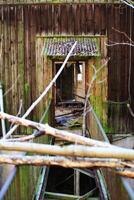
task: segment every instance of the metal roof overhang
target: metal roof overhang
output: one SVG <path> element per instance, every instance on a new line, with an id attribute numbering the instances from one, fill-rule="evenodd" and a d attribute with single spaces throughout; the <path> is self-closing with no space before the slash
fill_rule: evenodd
<path id="1" fill-rule="evenodd" d="M 42 51 L 42 55 L 52 57 L 61 57 L 59 58 L 66 57 L 75 41 L 77 41 L 77 44 L 75 48 L 72 53 L 71 57 L 93 57 L 100 56 L 99 46 L 99 42 L 98 38 L 89 36 L 70 36 L 72 37 L 66 36 L 60 36 L 56 37 L 48 37 L 44 38 L 44 46 Z"/>

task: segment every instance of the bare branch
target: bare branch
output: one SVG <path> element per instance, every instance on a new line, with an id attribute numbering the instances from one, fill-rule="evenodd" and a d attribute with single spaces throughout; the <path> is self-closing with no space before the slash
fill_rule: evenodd
<path id="1" fill-rule="evenodd" d="M 20 116 L 22 111 L 22 109 L 23 103 L 21 98 L 20 103 L 20 104 L 18 112 L 16 116 Z M 13 122 L 10 126 L 10 130 L 14 124 Z"/>
<path id="2" fill-rule="evenodd" d="M 59 130 L 57 129 L 52 127 L 47 124 L 43 124 L 31 121 L 32 120 L 23 119 L 15 116 L 0 112 L 0 118 L 3 119 L 7 119 L 11 122 L 18 125 L 18 124 L 27 127 L 31 127 L 36 129 L 40 131 L 39 134 L 42 135 L 49 135 L 55 137 L 61 138 L 62 140 L 71 141 L 69 142 L 74 142 L 76 144 L 80 144 L 90 146 L 110 147 L 120 148 L 105 142 L 99 141 L 93 139 L 87 138 L 79 135 L 78 134 L 76 138 L 76 134 L 68 132 L 69 131 Z M 37 136 L 39 136 L 38 134 L 37 132 Z M 1 139 L 2 141 L 4 140 L 2 139 Z"/>
<path id="3" fill-rule="evenodd" d="M 129 43 L 125 42 L 122 42 L 118 43 L 120 42 L 109 41 L 112 43 L 110 44 L 105 43 L 105 45 L 110 47 L 120 45 L 125 45 L 134 47 L 134 44 Z"/>
<path id="4" fill-rule="evenodd" d="M 116 41 L 109 40 L 110 44 L 105 43 L 105 45 L 110 47 L 120 45 L 125 45 L 134 47 L 134 42 L 126 33 L 119 30 L 113 27 L 111 28 L 116 32 L 125 36 L 126 38 L 126 40 L 127 38 L 129 42 L 114 42 Z"/>
<path id="5" fill-rule="evenodd" d="M 41 144 L 35 143 L 31 143 L 23 142 L 25 143 L 17 142 L 8 142 L 0 141 L 0 150 L 9 151 L 14 151 L 27 152 L 39 154 L 59 155 L 62 156 L 81 157 L 85 157 L 104 158 L 113 158 L 130 160 L 134 160 L 134 150 L 130 149 L 124 148 L 119 147 L 119 148 L 110 147 L 106 149 L 107 148 L 101 147 L 91 147 L 80 145 L 69 145 L 60 147 L 60 146 L 55 145 Z M 134 164 L 133 162 L 133 166 L 134 168 Z"/>
<path id="6" fill-rule="evenodd" d="M 19 74 L 16 79 L 12 86 L 5 92 L 3 96 L 5 96 L 10 92 L 11 92 L 17 83 L 20 77 L 20 74 Z"/>
<path id="7" fill-rule="evenodd" d="M 112 28 L 114 31 L 123 35 L 128 39 L 130 43 L 134 44 L 134 41 L 124 32 L 117 29 L 113 27 Z"/>
<path id="8" fill-rule="evenodd" d="M 128 168 L 127 166 L 127 162 L 122 161 L 118 159 L 107 159 L 89 158 L 76 158 L 74 159 L 62 157 L 56 156 L 57 157 L 51 156 L 32 156 L 14 155 L 6 155 L 2 154 L 0 157 L 0 163 L 6 164 L 25 165 L 55 165 L 70 168 L 87 168 L 100 167 L 119 168 Z"/>

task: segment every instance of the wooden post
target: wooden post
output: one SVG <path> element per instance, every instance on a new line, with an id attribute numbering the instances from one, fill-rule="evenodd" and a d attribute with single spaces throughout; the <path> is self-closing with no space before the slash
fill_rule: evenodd
<path id="1" fill-rule="evenodd" d="M 0 82 L 0 109 L 3 113 L 4 111 L 4 107 L 3 100 L 3 96 L 2 85 Z M 3 138 L 6 134 L 5 121 L 4 119 L 1 119 L 2 132 L 3 136 Z"/>
<path id="2" fill-rule="evenodd" d="M 80 194 L 80 172 L 78 170 L 74 169 L 74 195 L 79 196 Z"/>

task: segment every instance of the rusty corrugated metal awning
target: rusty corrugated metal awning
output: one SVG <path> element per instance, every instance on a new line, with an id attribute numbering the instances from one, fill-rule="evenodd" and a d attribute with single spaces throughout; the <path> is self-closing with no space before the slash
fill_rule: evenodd
<path id="1" fill-rule="evenodd" d="M 73 51 L 72 56 L 86 57 L 93 56 L 99 56 L 98 38 L 90 37 L 85 36 L 87 37 L 82 36 L 78 37 L 77 35 L 77 37 L 73 36 L 75 37 L 46 37 L 44 41 L 43 55 L 55 57 L 56 56 L 62 57 L 66 56 L 69 52 L 71 48 L 75 41 L 77 41 L 77 44 L 74 50 Z"/>

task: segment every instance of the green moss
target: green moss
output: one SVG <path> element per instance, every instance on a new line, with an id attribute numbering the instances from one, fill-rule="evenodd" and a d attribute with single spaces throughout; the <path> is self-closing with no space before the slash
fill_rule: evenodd
<path id="1" fill-rule="evenodd" d="M 27 95 L 30 91 L 30 85 L 27 83 L 25 83 L 24 86 L 25 95 Z"/>

